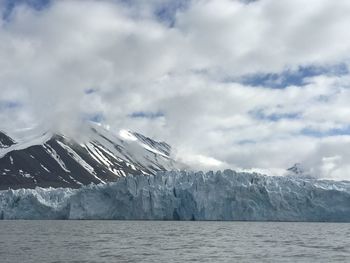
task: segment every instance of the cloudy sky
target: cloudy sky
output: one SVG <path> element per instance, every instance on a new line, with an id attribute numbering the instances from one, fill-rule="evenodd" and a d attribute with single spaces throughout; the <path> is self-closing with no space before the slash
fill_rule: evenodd
<path id="1" fill-rule="evenodd" d="M 300 162 L 314 175 L 336 179 L 350 179 L 350 75 L 349 71 L 350 45 L 350 0 L 260 0 L 256 1 L 232 0 L 80 0 L 0 0 L 0 129 L 11 132 L 36 125 L 56 130 L 76 129 L 82 121 L 91 120 L 110 125 L 112 131 L 127 128 L 170 143 L 176 148 L 175 156 L 196 168 L 216 169 L 229 167 L 265 171 L 270 174 L 280 174 L 295 163 Z"/>

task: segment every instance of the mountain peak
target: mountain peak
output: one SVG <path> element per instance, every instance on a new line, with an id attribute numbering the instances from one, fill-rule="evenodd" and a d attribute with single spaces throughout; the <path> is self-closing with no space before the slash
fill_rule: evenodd
<path id="1" fill-rule="evenodd" d="M 0 131 L 0 149 L 8 148 L 9 147 L 15 144 L 15 141 L 5 133 L 2 131 Z"/>
<path id="2" fill-rule="evenodd" d="M 305 168 L 303 164 L 299 163 L 295 163 L 293 166 L 287 169 L 287 176 L 293 177 L 306 178 L 316 178 L 310 174 Z"/>
<path id="3" fill-rule="evenodd" d="M 301 163 L 296 163 L 291 167 L 286 170 L 288 171 L 295 175 L 300 175 L 304 174 L 304 169 Z"/>

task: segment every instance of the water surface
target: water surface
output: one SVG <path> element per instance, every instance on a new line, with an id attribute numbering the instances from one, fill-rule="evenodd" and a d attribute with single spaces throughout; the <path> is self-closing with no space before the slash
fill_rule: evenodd
<path id="1" fill-rule="evenodd" d="M 350 224 L 334 223 L 297 223 L 255 222 L 190 222 L 168 221 L 0 221 L 0 262 L 185 262 L 299 262 L 350 262 Z"/>

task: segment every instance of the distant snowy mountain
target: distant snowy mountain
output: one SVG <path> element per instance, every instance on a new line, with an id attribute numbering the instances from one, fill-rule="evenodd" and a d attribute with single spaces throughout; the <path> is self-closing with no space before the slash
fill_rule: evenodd
<path id="1" fill-rule="evenodd" d="M 157 142 L 140 134 L 124 130 L 118 134 L 114 134 L 98 125 L 90 123 L 85 129 L 84 137 L 78 141 L 63 134 L 57 134 L 45 133 L 16 142 L 4 133 L 0 133 L 0 189 L 16 188 L 33 188 L 37 186 L 46 187 L 68 187 L 75 188 L 92 183 L 104 183 L 113 181 L 128 174 L 142 174 L 147 175 L 154 174 L 158 171 L 177 170 L 181 167 L 171 157 L 171 147 L 163 142 Z"/>
<path id="2" fill-rule="evenodd" d="M 292 174 L 296 175 L 300 175 L 304 174 L 304 170 L 301 164 L 299 163 L 297 163 L 295 164 L 291 167 L 286 170 Z"/>
<path id="3" fill-rule="evenodd" d="M 293 166 L 287 169 L 287 176 L 289 177 L 306 178 L 312 178 L 314 177 L 310 175 L 305 168 L 301 163 L 295 163 Z"/>

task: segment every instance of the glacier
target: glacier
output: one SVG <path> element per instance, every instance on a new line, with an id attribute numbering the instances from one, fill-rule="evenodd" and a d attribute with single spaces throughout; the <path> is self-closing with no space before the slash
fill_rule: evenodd
<path id="1" fill-rule="evenodd" d="M 315 221 L 350 222 L 350 181 L 335 181 L 293 177 L 275 177 L 251 173 L 236 172 L 232 170 L 214 172 L 177 172 L 173 171 L 159 172 L 155 175 L 146 176 L 142 175 L 131 175 L 120 178 L 115 182 L 96 185 L 92 184 L 78 189 L 64 188 L 44 188 L 9 190 L 0 191 L 0 219 L 109 219 L 132 220 L 242 220 L 265 221 Z"/>

